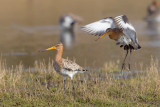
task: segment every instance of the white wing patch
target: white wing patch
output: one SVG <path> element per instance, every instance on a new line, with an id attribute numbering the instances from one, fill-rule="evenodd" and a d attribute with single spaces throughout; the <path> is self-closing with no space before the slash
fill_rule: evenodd
<path id="1" fill-rule="evenodd" d="M 126 15 L 120 15 L 122 16 L 118 16 L 114 18 L 115 22 L 115 23 L 117 26 L 119 28 L 123 30 L 123 32 L 127 38 L 132 40 L 132 42 L 137 43 L 138 43 L 136 36 L 136 32 L 135 29 L 130 23 Z"/>
<path id="2" fill-rule="evenodd" d="M 103 19 L 92 23 L 82 27 L 82 30 L 92 35 L 96 35 L 100 36 L 104 34 L 108 28 L 114 28 L 115 26 L 113 19 L 114 18 L 109 17 L 104 19 Z"/>
<path id="3" fill-rule="evenodd" d="M 118 16 L 114 18 L 115 22 L 117 26 L 118 27 L 122 29 L 123 30 L 127 29 L 127 28 L 131 30 L 135 31 L 135 28 L 130 24 L 128 19 L 126 15 L 120 15 L 122 16 Z"/>

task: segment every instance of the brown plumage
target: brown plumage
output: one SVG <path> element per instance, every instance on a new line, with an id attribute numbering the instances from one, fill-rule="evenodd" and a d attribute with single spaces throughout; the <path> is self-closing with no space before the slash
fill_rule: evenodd
<path id="1" fill-rule="evenodd" d="M 149 6 L 147 7 L 147 16 L 143 19 L 147 21 L 150 27 L 150 25 L 155 23 L 156 24 L 157 22 L 160 22 L 160 6 L 157 0 L 154 0 L 151 2 L 151 4 L 149 4 Z M 156 22 L 156 23 L 155 22 Z"/>
<path id="2" fill-rule="evenodd" d="M 147 9 L 148 13 L 148 15 L 152 15 L 153 14 L 159 10 L 159 5 L 157 1 L 158 0 L 154 0 L 148 7 Z"/>
<path id="3" fill-rule="evenodd" d="M 46 51 L 54 49 L 58 50 L 57 51 L 56 56 L 55 54 L 55 58 L 53 64 L 54 68 L 56 71 L 58 73 L 63 76 L 64 82 L 64 95 L 65 95 L 65 84 L 66 77 L 70 77 L 72 82 L 74 93 L 74 99 L 75 97 L 75 90 L 73 80 L 72 80 L 74 75 L 77 73 L 85 73 L 83 72 L 88 71 L 84 69 L 80 66 L 74 62 L 70 60 L 66 59 L 64 59 L 62 58 L 63 50 L 63 45 L 62 43 L 58 43 L 57 45 L 51 47 L 44 50 L 42 51 Z M 63 99 L 64 101 L 65 96 L 64 96 Z"/>
<path id="4" fill-rule="evenodd" d="M 131 55 L 132 50 L 137 50 L 141 48 L 141 47 L 138 42 L 138 40 L 136 36 L 136 31 L 135 29 L 129 21 L 126 15 L 119 15 L 121 16 L 111 17 L 107 17 L 103 19 L 89 24 L 82 27 L 82 30 L 92 35 L 99 36 L 99 38 L 97 40 L 107 35 L 108 35 L 110 39 L 115 40 L 117 45 L 120 45 L 120 47 L 124 47 L 124 50 L 126 50 L 126 55 L 123 61 L 122 66 L 122 70 L 124 67 L 125 60 L 128 54 L 128 50 L 129 51 Z M 129 70 L 130 68 L 130 64 L 128 64 L 129 66 Z"/>
<path id="5" fill-rule="evenodd" d="M 108 32 L 109 38 L 114 40 L 117 41 L 118 41 L 119 38 L 123 35 L 124 35 L 122 31 L 122 30 L 115 28 L 114 29 L 108 28 L 106 32 Z"/>

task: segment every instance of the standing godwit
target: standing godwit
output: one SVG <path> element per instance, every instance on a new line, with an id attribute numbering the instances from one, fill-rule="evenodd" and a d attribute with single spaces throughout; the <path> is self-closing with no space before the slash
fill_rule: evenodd
<path id="1" fill-rule="evenodd" d="M 56 71 L 58 73 L 63 76 L 64 84 L 64 91 L 63 102 L 65 98 L 65 90 L 66 88 L 65 83 L 66 77 L 70 77 L 72 82 L 72 86 L 74 87 L 72 87 L 74 91 L 74 100 L 75 98 L 75 89 L 73 80 L 73 76 L 77 73 L 85 73 L 83 72 L 88 71 L 84 69 L 80 66 L 74 62 L 70 60 L 66 59 L 63 59 L 62 57 L 63 49 L 63 45 L 62 43 L 58 43 L 57 45 L 51 47 L 41 51 L 48 51 L 54 49 L 58 50 L 57 51 L 57 54 L 55 55 L 55 59 L 53 63 L 54 68 Z"/>
<path id="2" fill-rule="evenodd" d="M 123 70 L 125 65 L 125 61 L 128 54 L 128 50 L 130 53 L 130 57 L 131 55 L 132 50 L 136 50 L 141 48 L 139 44 L 138 43 L 138 39 L 136 37 L 136 32 L 134 28 L 130 23 L 126 15 L 120 15 L 122 16 L 113 17 L 108 17 L 98 21 L 92 23 L 82 27 L 82 30 L 92 35 L 96 35 L 101 36 L 97 39 L 99 39 L 107 35 L 112 39 L 115 40 L 117 45 L 120 45 L 120 47 L 124 47 L 124 50 L 126 50 L 126 54 L 122 64 L 122 69 L 120 70 Z M 130 61 L 128 65 L 129 67 L 129 71 L 130 69 Z"/>

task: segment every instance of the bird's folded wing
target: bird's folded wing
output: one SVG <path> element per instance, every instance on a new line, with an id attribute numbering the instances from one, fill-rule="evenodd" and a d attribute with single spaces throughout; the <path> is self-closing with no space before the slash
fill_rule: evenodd
<path id="1" fill-rule="evenodd" d="M 108 28 L 114 28 L 115 26 L 114 22 L 112 17 L 108 17 L 103 19 L 92 23 L 84 26 L 82 28 L 83 31 L 88 33 L 92 35 L 99 36 L 103 35 L 106 31 Z"/>
<path id="2" fill-rule="evenodd" d="M 63 65 L 64 63 L 63 68 L 64 69 L 70 71 L 78 71 L 82 70 L 82 67 L 80 66 L 76 63 L 72 61 L 67 59 L 63 59 Z"/>

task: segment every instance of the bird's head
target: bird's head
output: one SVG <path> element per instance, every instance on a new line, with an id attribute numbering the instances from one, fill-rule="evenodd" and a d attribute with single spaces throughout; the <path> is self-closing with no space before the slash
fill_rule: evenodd
<path id="1" fill-rule="evenodd" d="M 155 6 L 158 7 L 158 3 L 157 0 L 155 0 L 151 3 Z"/>
<path id="2" fill-rule="evenodd" d="M 112 32 L 113 29 L 111 28 L 109 28 L 105 31 L 108 33 Z"/>
<path id="3" fill-rule="evenodd" d="M 96 41 L 102 38 L 108 34 L 109 36 L 110 34 L 113 30 L 112 28 L 108 28 L 104 34 L 102 35 L 97 39 L 96 40 Z"/>
<path id="4" fill-rule="evenodd" d="M 63 50 L 63 44 L 61 42 L 56 45 L 46 49 L 39 51 L 42 52 L 47 51 L 55 49 L 58 51 Z"/>
<path id="5" fill-rule="evenodd" d="M 76 23 L 78 22 L 69 15 L 63 15 L 62 17 L 61 15 L 60 22 L 59 20 L 60 26 L 61 28 L 66 30 L 67 29 L 72 29 L 74 27 L 75 23 Z"/>

